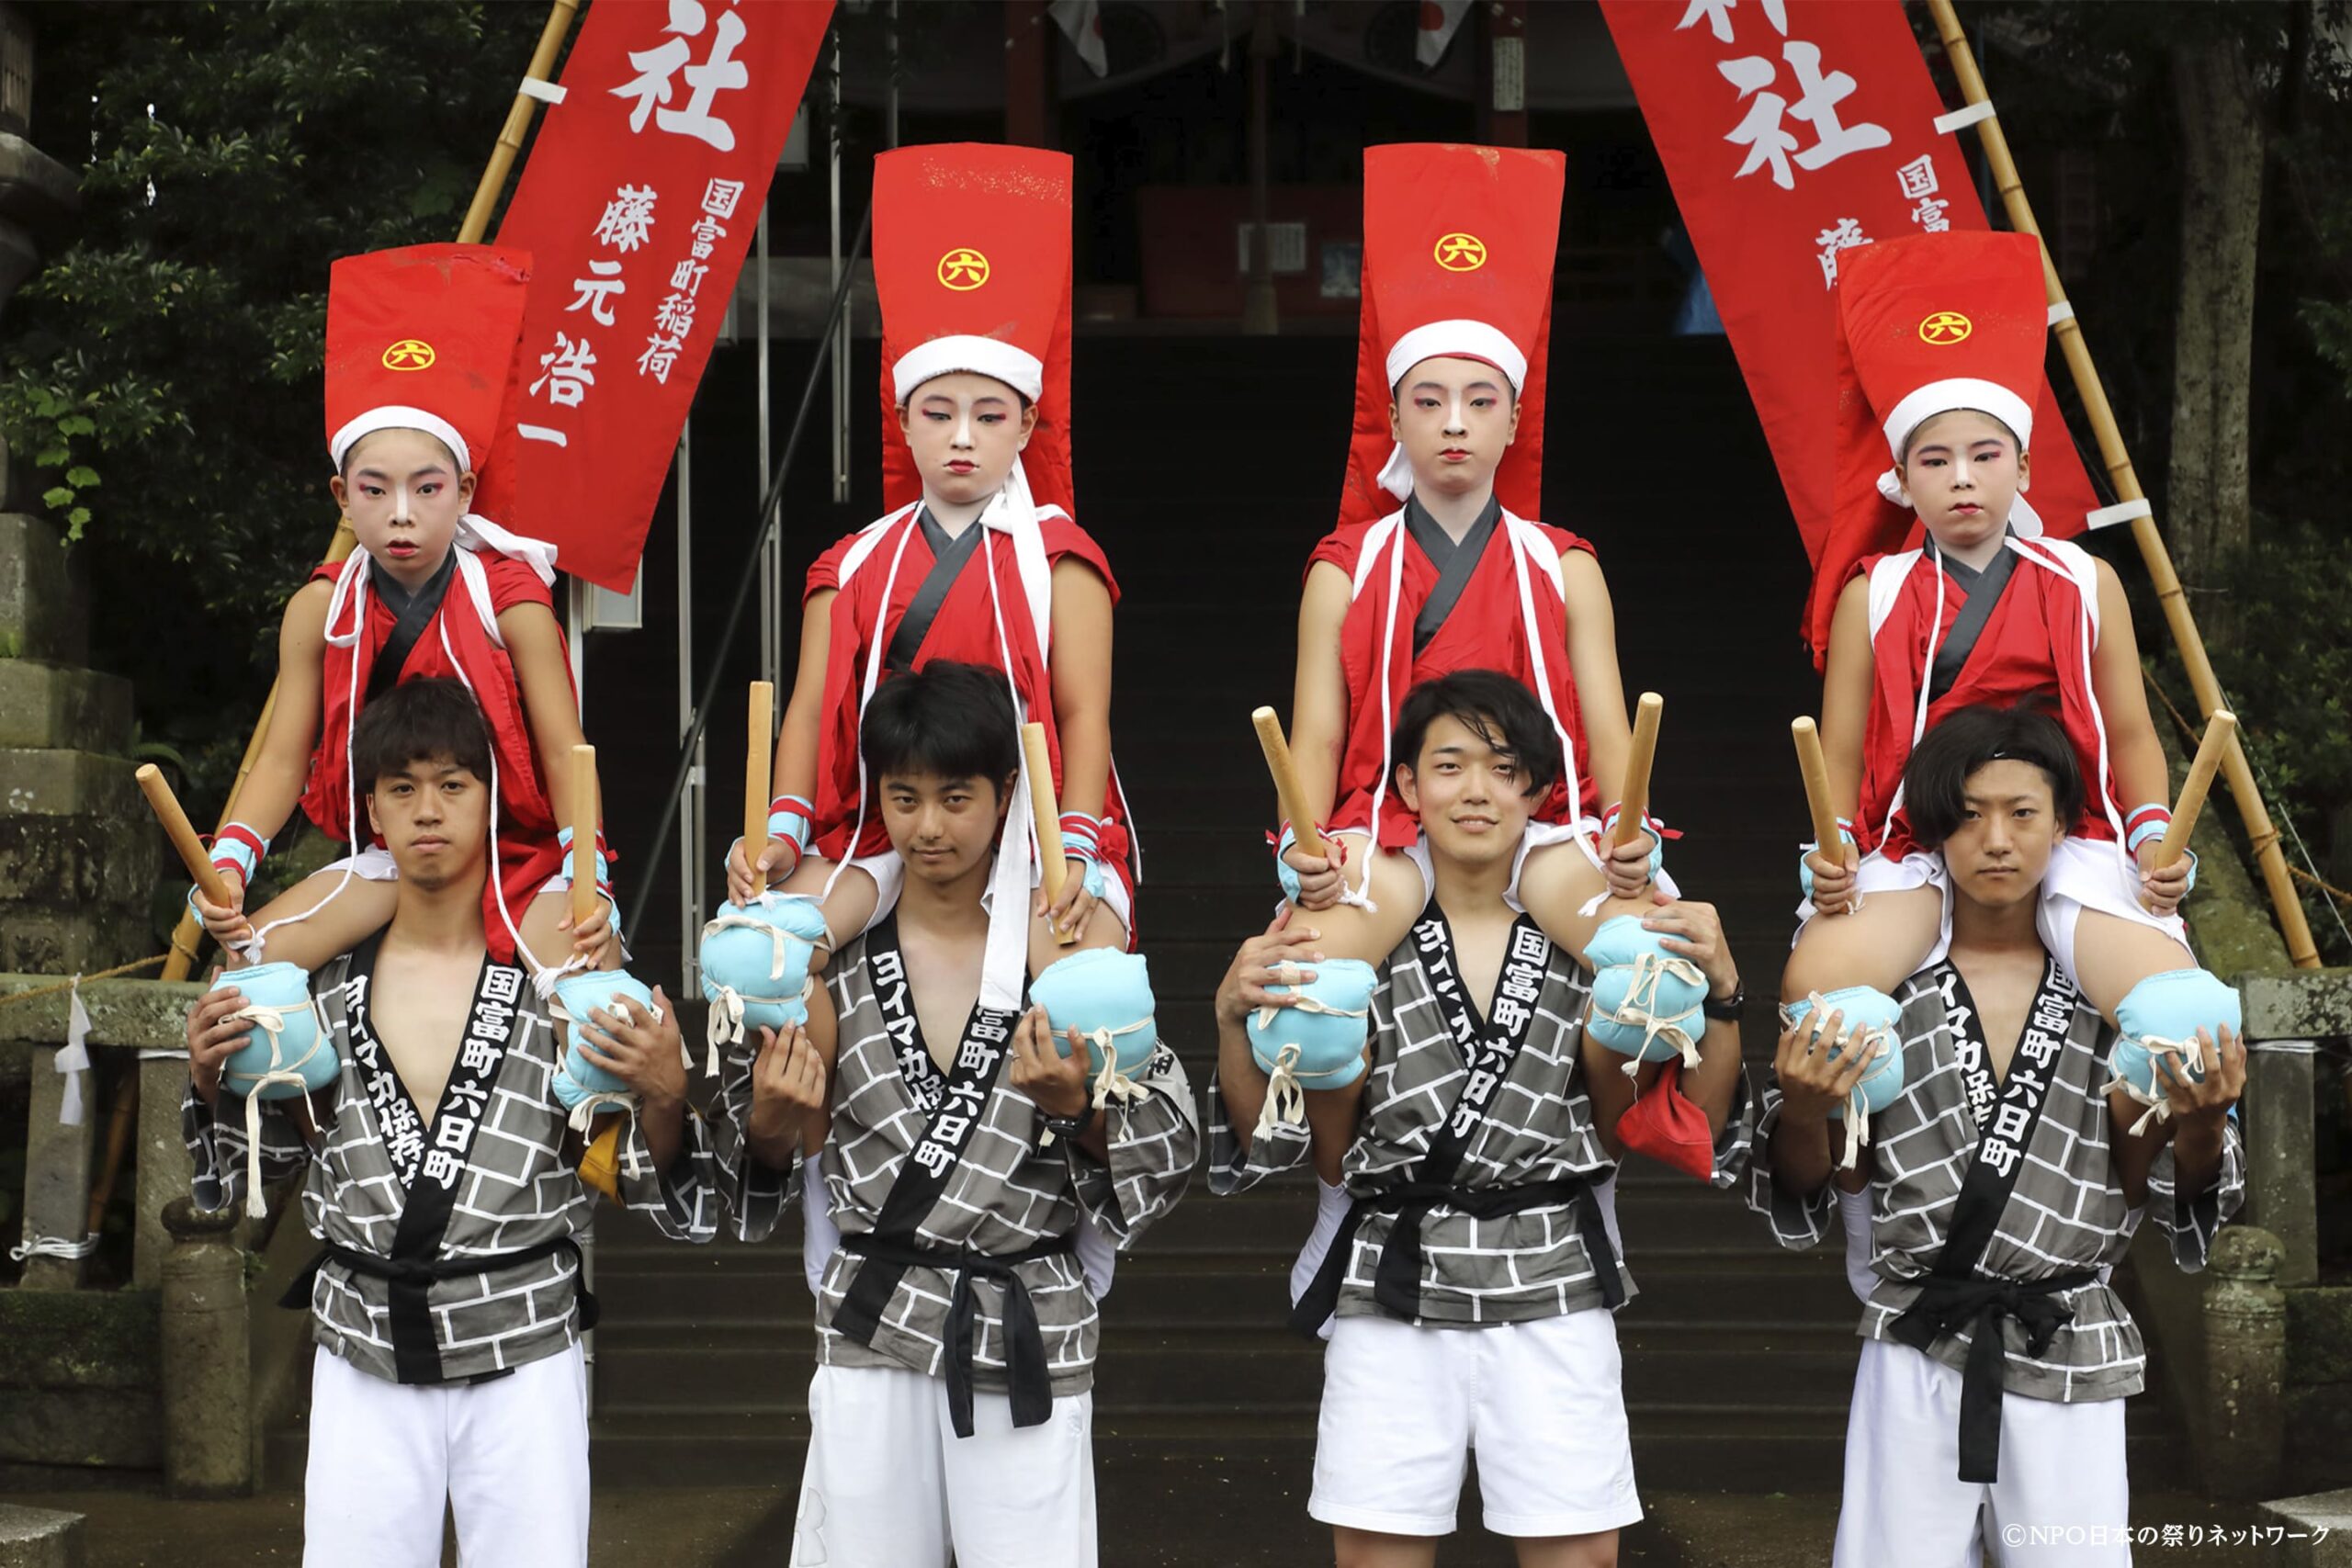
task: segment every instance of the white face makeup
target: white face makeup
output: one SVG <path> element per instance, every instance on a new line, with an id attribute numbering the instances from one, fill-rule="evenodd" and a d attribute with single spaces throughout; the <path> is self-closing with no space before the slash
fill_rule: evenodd
<path id="1" fill-rule="evenodd" d="M 1507 376 L 1492 365 L 1468 358 L 1436 356 L 1418 362 L 1399 379 L 1391 407 L 1392 434 L 1404 450 L 1413 471 L 1415 490 L 1424 495 L 1465 495 L 1489 487 L 1504 453 L 1515 438 L 1519 405 Z"/>
<path id="2" fill-rule="evenodd" d="M 1035 427 L 1035 406 L 1023 407 L 1017 392 L 1001 381 L 974 372 L 953 372 L 922 382 L 900 411 L 900 423 L 924 486 L 926 499 L 935 508 L 961 509 L 984 502 L 1001 489 Z"/>
<path id="3" fill-rule="evenodd" d="M 375 432 L 356 443 L 345 457 L 346 473 L 331 481 L 331 491 L 351 522 L 359 545 L 401 582 L 423 583 L 441 568 L 475 490 L 472 472 L 459 472 L 447 446 L 417 429 L 398 428 Z"/>
<path id="4" fill-rule="evenodd" d="M 1964 409 L 1939 413 L 1922 423 L 1912 434 L 1902 468 L 1903 487 L 1922 522 L 1939 547 L 1955 554 L 1972 553 L 1998 541 L 2006 528 L 2018 494 L 2030 487 L 2030 455 L 2018 450 L 2014 434 L 2000 422 L 1982 412 Z"/>

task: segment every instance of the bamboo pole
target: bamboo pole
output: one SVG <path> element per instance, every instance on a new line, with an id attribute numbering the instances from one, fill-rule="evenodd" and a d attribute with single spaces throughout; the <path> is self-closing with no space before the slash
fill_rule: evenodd
<path id="1" fill-rule="evenodd" d="M 1059 825 L 1059 811 L 1054 785 L 1047 739 L 1042 723 L 1032 722 L 1022 725 L 1022 740 L 1029 779 L 1042 885 L 1049 906 L 1059 899 L 1068 874 Z M 1076 932 L 1056 932 L 1060 945 L 1072 945 L 1079 940 Z"/>
<path id="2" fill-rule="evenodd" d="M 2214 777 L 2236 728 L 2235 716 L 2228 709 L 2217 709 L 2212 715 L 2185 779 L 2171 820 L 2162 837 L 2154 867 L 2161 871 L 2177 862 L 2188 848 L 2190 838 Z"/>
<path id="3" fill-rule="evenodd" d="M 480 243 L 536 111 L 537 100 L 518 91 L 457 238 L 459 243 Z M 555 0 L 526 72 L 527 77 L 547 80 L 579 7 L 580 0 Z M 254 766 L 274 716 L 280 685 L 274 682 L 236 772 L 219 818 L 219 827 L 232 822 L 238 799 Z M 185 980 L 194 967 L 199 924 L 192 912 L 184 912 L 172 936 L 170 955 L 160 977 L 166 980 Z M 348 516 L 340 519 L 323 558 L 327 565 L 343 562 L 356 544 Z"/>
<path id="4" fill-rule="evenodd" d="M 1645 692 L 1638 698 L 1628 760 L 1619 801 L 1619 814 L 1612 837 L 1615 844 L 1630 843 L 1644 834 L 1655 751 L 1662 716 L 1663 699 L 1658 694 Z"/>
<path id="5" fill-rule="evenodd" d="M 199 891 L 214 905 L 225 906 L 232 903 L 232 892 L 210 860 L 209 853 L 169 785 L 154 763 L 143 763 L 136 770 L 134 778 Z"/>
<path id="6" fill-rule="evenodd" d="M 2233 733 L 2222 765 L 2268 892 L 2291 962 L 2299 968 L 2318 967 L 2319 956 L 2270 818 L 2243 748 Z M 2173 564 L 2153 516 L 2140 516 L 2132 522 L 2133 536 L 2180 654 L 2202 717 L 2223 707 L 2220 686 Z M 2069 311 L 2052 329 L 2089 420 L 2114 493 L 2122 503 L 2146 500 L 2077 321 Z M 1976 122 L 1982 146 L 2014 230 L 2042 237 L 1996 115 Z M 1929 9 L 1964 98 L 1971 105 L 1989 103 L 1989 96 L 1951 0 L 1928 0 Z M 2068 300 L 2045 242 L 2042 252 L 2047 299 L 2053 306 Z"/>
<path id="7" fill-rule="evenodd" d="M 581 742 L 571 747 L 570 761 L 569 818 L 571 828 L 570 910 L 575 931 L 585 929 L 594 919 L 598 898 L 595 856 L 597 844 L 598 796 L 594 746 Z"/>
<path id="8" fill-rule="evenodd" d="M 747 745 L 742 831 L 745 863 L 755 868 L 768 843 L 767 827 L 771 796 L 774 742 L 773 725 L 774 683 L 763 680 L 751 682 L 747 708 Z M 754 882 L 764 884 L 764 878 L 755 875 Z"/>
<path id="9" fill-rule="evenodd" d="M 1260 706 L 1252 712 L 1252 721 L 1277 792 L 1281 809 L 1292 827 L 1295 843 L 1305 854 L 1320 857 L 1329 852 L 1306 807 L 1304 795 L 1279 717 L 1271 706 Z"/>
<path id="10" fill-rule="evenodd" d="M 1826 858 L 1843 858 L 1844 847 L 1829 784 L 1826 757 L 1815 721 L 1809 716 L 1801 716 L 1792 721 L 1792 732 L 1805 791 L 1816 846 Z"/>

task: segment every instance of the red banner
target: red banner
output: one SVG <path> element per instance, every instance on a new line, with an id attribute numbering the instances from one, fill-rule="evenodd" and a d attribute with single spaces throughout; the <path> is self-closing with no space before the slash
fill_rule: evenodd
<path id="1" fill-rule="evenodd" d="M 480 509 L 510 530 L 558 545 L 562 570 L 618 592 L 628 592 L 679 434 L 722 320 L 833 7 L 829 0 L 594 0 L 574 43 L 497 241 L 533 253 L 535 281 L 525 329 L 517 399 L 487 475 Z"/>
<path id="2" fill-rule="evenodd" d="M 1827 610 L 1855 561 L 1872 552 L 1905 547 L 1908 514 L 1883 506 L 1872 538 L 1832 537 L 1838 395 L 1832 288 L 1841 249 L 1935 231 L 1989 228 L 1955 135 L 1936 129 L 1944 107 L 1899 0 L 1601 0 L 1602 9 L 1661 159 L 1780 470 L 1791 509 L 1815 571 L 1814 629 L 1826 640 Z M 2051 534 L 2078 535 L 2098 502 L 2045 379 L 2035 414 L 2033 502 Z"/>

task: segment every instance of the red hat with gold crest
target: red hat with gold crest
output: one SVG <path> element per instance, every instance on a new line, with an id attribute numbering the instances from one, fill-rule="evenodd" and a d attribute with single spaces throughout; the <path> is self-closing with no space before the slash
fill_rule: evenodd
<path id="1" fill-rule="evenodd" d="M 531 272 L 531 256 L 521 251 L 453 243 L 413 246 L 342 258 L 332 267 L 325 344 L 326 425 L 331 458 L 339 471 L 351 447 L 366 434 L 387 428 L 421 428 L 447 446 L 462 468 L 471 468 L 492 447 L 518 355 Z"/>
<path id="2" fill-rule="evenodd" d="M 1807 625 L 1818 659 L 1825 650 L 1835 602 L 1856 564 L 1872 555 L 1903 548 L 1919 525 L 1904 497 L 1899 466 L 1907 438 L 1927 420 L 1958 409 L 1978 409 L 2009 426 L 2023 451 L 2030 445 L 2037 396 L 2043 383 L 2048 310 L 2040 241 L 2029 233 L 1956 230 L 1860 246 L 1840 253 L 1836 291 L 1838 392 L 1836 504 L 1815 575 Z M 2008 525 L 2021 536 L 2041 535 L 2044 524 L 2021 493 L 2013 505 Z"/>
<path id="3" fill-rule="evenodd" d="M 923 382 L 952 371 L 977 372 L 1004 382 L 1038 408 L 1037 423 L 1021 461 L 1035 502 L 1070 510 L 1069 374 L 1071 313 L 1072 159 L 1062 152 L 994 144 L 950 143 L 901 149 L 878 155 L 875 167 L 873 254 L 882 337 L 886 504 L 893 511 L 921 498 L 921 481 L 895 413 Z"/>
<path id="4" fill-rule="evenodd" d="M 1340 523 L 1363 523 L 1391 513 L 1410 489 L 1410 473 L 1392 436 L 1389 412 L 1396 382 L 1412 365 L 1435 355 L 1467 357 L 1494 365 L 1510 382 L 1521 405 L 1519 432 L 1496 472 L 1497 492 L 1507 509 L 1529 517 L 1539 512 L 1544 398 L 1554 266 L 1565 183 L 1565 155 L 1552 151 L 1418 143 L 1370 147 L 1364 152 L 1364 229 L 1357 407 Z"/>

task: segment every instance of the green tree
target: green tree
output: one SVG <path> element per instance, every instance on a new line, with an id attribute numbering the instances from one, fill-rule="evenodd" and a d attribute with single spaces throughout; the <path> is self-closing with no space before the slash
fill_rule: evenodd
<path id="1" fill-rule="evenodd" d="M 13 300 L 0 366 L 0 425 L 85 557 L 93 588 L 93 661 L 136 678 L 148 735 L 178 741 L 196 761 L 202 800 L 216 803 L 272 676 L 277 612 L 332 534 L 320 367 L 329 264 L 345 254 L 453 238 L 545 17 L 539 6 L 415 1 L 125 5 L 41 7 L 33 141 L 82 175 L 83 209 L 69 242 Z"/>

